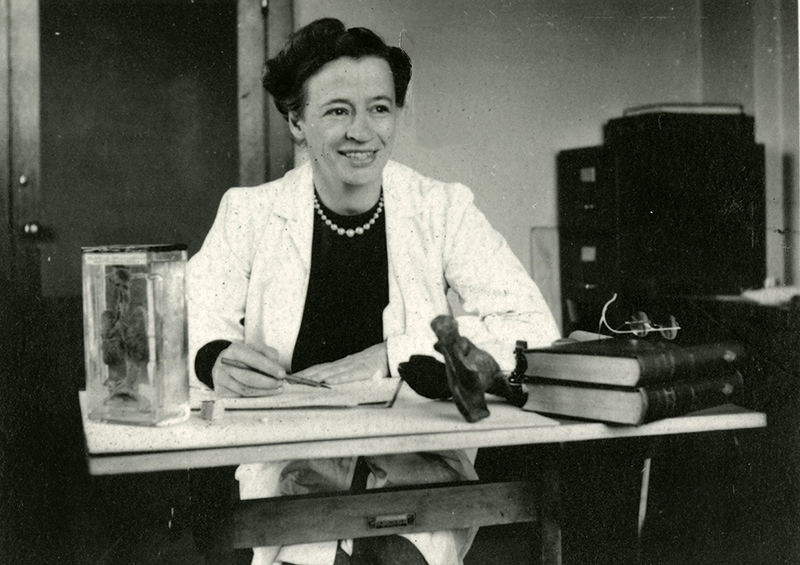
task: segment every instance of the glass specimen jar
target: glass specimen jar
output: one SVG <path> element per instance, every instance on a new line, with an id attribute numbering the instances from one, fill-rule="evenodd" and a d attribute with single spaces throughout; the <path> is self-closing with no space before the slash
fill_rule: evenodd
<path id="1" fill-rule="evenodd" d="M 187 314 L 185 295 L 185 272 L 187 253 L 185 245 L 121 245 L 82 248 L 84 335 L 86 370 L 86 396 L 89 419 L 139 425 L 159 426 L 184 421 L 190 414 L 189 393 Z"/>

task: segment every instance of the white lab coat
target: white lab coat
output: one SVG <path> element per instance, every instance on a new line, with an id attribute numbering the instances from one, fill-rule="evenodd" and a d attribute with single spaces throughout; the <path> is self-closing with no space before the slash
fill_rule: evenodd
<path id="1" fill-rule="evenodd" d="M 456 291 L 468 316 L 458 317 L 460 333 L 494 356 L 504 371 L 513 369 L 515 340 L 526 340 L 530 346 L 545 345 L 558 338 L 557 326 L 540 292 L 500 234 L 494 230 L 473 203 L 472 193 L 463 185 L 432 180 L 392 160 L 384 168 L 383 179 L 389 272 L 389 303 L 382 316 L 391 375 L 398 376 L 397 366 L 415 353 L 442 358 L 433 348 L 436 338 L 429 324 L 436 315 L 452 313 L 446 296 L 449 289 Z M 280 362 L 288 371 L 303 315 L 310 268 L 314 215 L 312 170 L 306 163 L 277 180 L 260 186 L 232 188 L 224 195 L 214 223 L 200 251 L 189 262 L 187 269 L 190 356 L 194 386 L 202 386 L 193 373 L 194 357 L 201 346 L 216 339 L 268 345 L 277 350 Z M 287 493 L 287 475 L 282 475 L 282 467 L 271 464 L 245 464 L 237 470 L 242 498 L 273 496 Z M 431 550 L 419 536 L 410 536 L 431 564 L 460 562 L 471 540 L 465 538 L 455 550 Z M 461 478 L 475 478 L 474 470 L 463 454 L 449 453 L 442 456 Z M 344 486 L 352 475 L 352 463 L 330 461 L 328 468 Z M 393 468 L 408 470 L 407 459 L 388 457 L 370 463 L 385 470 Z M 263 563 L 294 561 L 276 551 L 262 552 Z M 369 486 L 409 483 L 407 479 L 389 477 Z M 332 554 L 328 543 L 322 561 Z"/>

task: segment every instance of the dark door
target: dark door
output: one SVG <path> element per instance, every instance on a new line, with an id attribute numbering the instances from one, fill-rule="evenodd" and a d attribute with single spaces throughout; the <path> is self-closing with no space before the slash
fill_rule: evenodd
<path id="1" fill-rule="evenodd" d="M 30 219 L 38 222 L 42 296 L 77 296 L 81 293 L 80 246 L 123 243 L 186 243 L 194 253 L 211 225 L 222 191 L 238 182 L 237 100 L 237 3 L 216 1 L 173 2 L 139 2 L 68 0 L 42 0 L 40 4 L 41 86 L 41 148 L 40 217 Z"/>

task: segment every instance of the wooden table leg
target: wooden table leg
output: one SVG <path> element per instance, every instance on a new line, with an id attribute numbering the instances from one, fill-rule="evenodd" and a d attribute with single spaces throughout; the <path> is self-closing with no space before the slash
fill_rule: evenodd
<path id="1" fill-rule="evenodd" d="M 541 565 L 562 565 L 561 506 L 560 481 L 557 453 L 550 453 L 543 462 L 541 476 L 540 520 L 541 536 Z"/>
<path id="2" fill-rule="evenodd" d="M 659 448 L 660 442 L 660 438 L 656 437 L 648 440 L 647 448 L 643 463 L 640 494 L 638 518 L 637 525 L 637 537 L 636 544 L 637 556 L 636 561 L 637 565 L 643 564 L 643 532 L 646 521 L 649 492 L 652 461 Z"/>

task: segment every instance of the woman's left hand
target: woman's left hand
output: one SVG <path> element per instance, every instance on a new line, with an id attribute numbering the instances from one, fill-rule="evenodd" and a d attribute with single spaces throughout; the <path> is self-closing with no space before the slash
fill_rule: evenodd
<path id="1" fill-rule="evenodd" d="M 387 350 L 385 342 L 370 347 L 358 353 L 350 355 L 342 359 L 332 362 L 315 365 L 293 375 L 329 384 L 340 384 L 348 382 L 388 377 L 389 373 Z"/>

